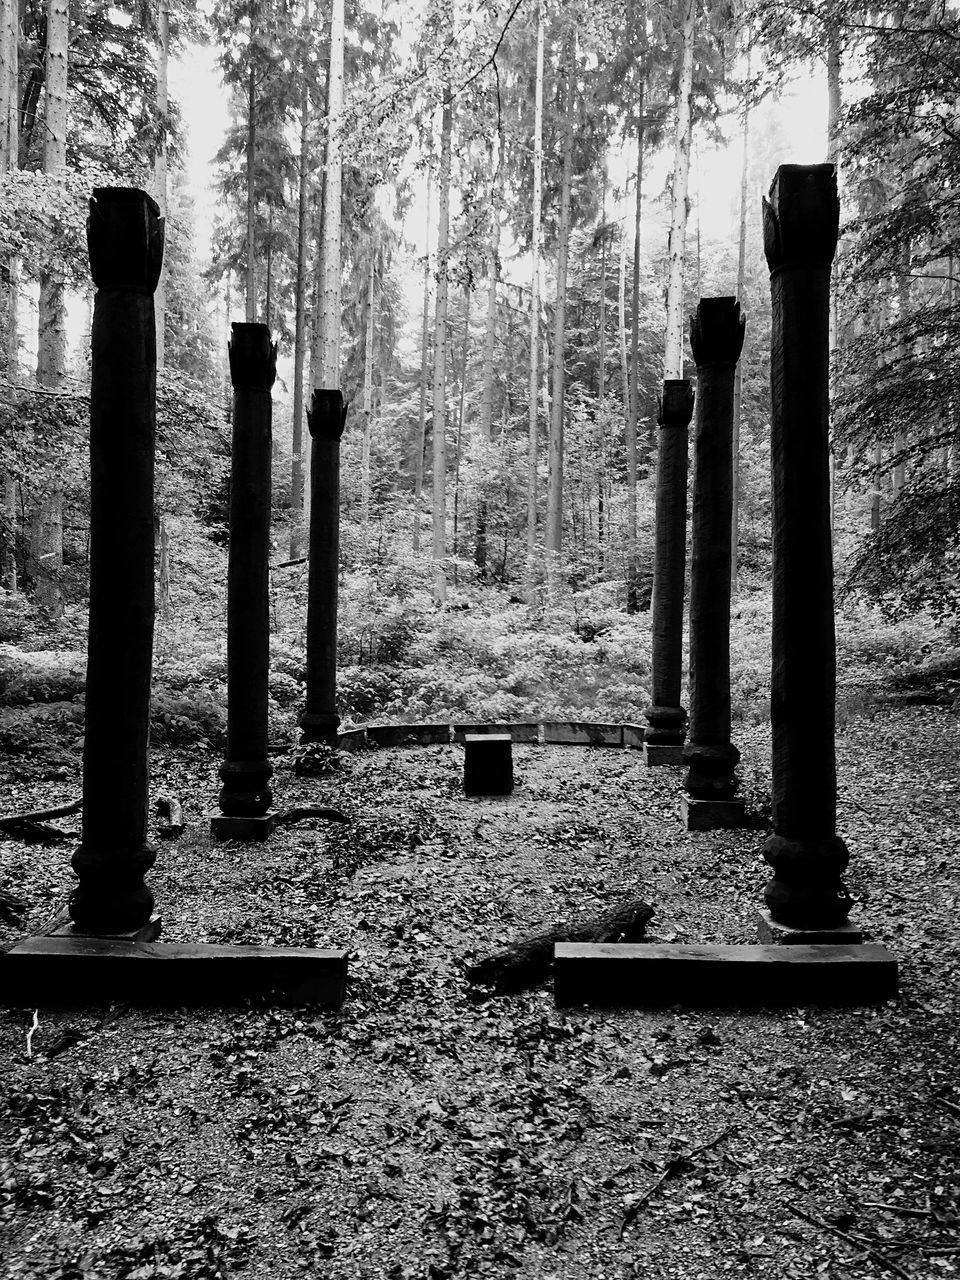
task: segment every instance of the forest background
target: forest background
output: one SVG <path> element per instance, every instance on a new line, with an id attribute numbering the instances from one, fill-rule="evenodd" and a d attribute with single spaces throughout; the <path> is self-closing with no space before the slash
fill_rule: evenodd
<path id="1" fill-rule="evenodd" d="M 832 160 L 838 167 L 843 216 L 831 321 L 833 519 L 840 606 L 841 718 L 899 684 L 952 698 L 957 687 L 960 430 L 954 260 L 960 198 L 960 16 L 946 2 L 705 0 L 430 3 L 217 0 L 199 13 L 179 0 L 3 0 L 0 4 L 0 622 L 7 704 L 57 704 L 62 720 L 81 720 L 89 535 L 87 440 L 91 295 L 83 235 L 89 195 L 96 185 L 145 186 L 166 214 L 166 264 L 158 295 L 158 605 L 153 732 L 161 742 L 220 741 L 224 725 L 230 394 L 225 348 L 231 320 L 266 321 L 280 349 L 274 434 L 271 710 L 274 740 L 288 740 L 303 693 L 309 450 L 304 411 L 312 386 L 340 385 L 351 406 L 342 448 L 339 711 L 346 722 L 549 717 L 636 722 L 648 700 L 657 395 L 662 377 L 693 373 L 681 326 L 701 295 L 737 294 L 747 314 L 747 340 L 738 374 L 733 713 L 758 722 L 768 715 L 770 588 L 769 455 L 769 286 L 761 246 L 759 197 L 781 162 Z M 227 129 L 215 162 L 216 210 L 211 226 L 188 159 L 193 121 L 171 88 L 170 62 L 201 47 L 216 57 Z M 818 152 L 791 154 L 789 111 L 826 121 Z M 8 750 L 24 737 L 19 720 L 3 733 Z"/>

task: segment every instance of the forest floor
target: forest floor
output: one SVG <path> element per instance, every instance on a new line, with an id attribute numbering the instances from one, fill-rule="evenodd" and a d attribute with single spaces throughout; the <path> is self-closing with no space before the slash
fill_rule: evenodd
<path id="1" fill-rule="evenodd" d="M 762 831 L 686 834 L 678 818 L 679 769 L 645 770 L 637 753 L 599 748 L 515 746 L 516 791 L 510 800 L 466 800 L 461 791 L 462 748 L 389 749 L 347 758 L 332 778 L 298 781 L 281 755 L 274 785 L 280 805 L 335 803 L 351 820 L 281 828 L 266 845 L 212 844 L 202 815 L 215 799 L 217 758 L 209 751 L 153 753 L 154 790 L 184 799 L 188 832 L 162 845 L 151 879 L 169 939 L 345 946 L 351 954 L 347 1000 L 342 1009 L 142 1010 L 127 1005 L 66 1010 L 33 1009 L 0 1010 L 0 1056 L 7 1080 L 0 1103 L 0 1247 L 8 1280 L 197 1280 L 241 1274 L 272 1280 L 445 1280 L 467 1275 L 565 1280 L 934 1277 L 960 1274 L 960 1114 L 956 852 L 960 836 L 956 713 L 910 706 L 850 718 L 839 737 L 840 829 L 851 849 L 850 885 L 867 932 L 901 960 L 900 999 L 864 1009 L 557 1011 L 549 989 L 483 1000 L 463 980 L 463 963 L 581 912 L 640 895 L 656 905 L 649 933 L 660 940 L 754 942 L 763 882 Z M 0 925 L 3 947 L 40 926 L 66 898 L 70 846 L 32 846 L 0 841 L 0 886 L 30 904 L 22 921 Z M 1 801 L 3 813 L 22 812 L 79 795 L 79 759 L 62 743 L 56 753 L 23 758 Z M 736 732 L 746 759 L 768 758 L 765 729 Z"/>

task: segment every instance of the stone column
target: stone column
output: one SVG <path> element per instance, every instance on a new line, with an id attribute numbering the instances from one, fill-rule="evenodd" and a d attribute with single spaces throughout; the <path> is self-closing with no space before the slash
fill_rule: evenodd
<path id="1" fill-rule="evenodd" d="M 153 293 L 159 277 L 163 251 L 163 224 L 157 204 L 143 191 L 129 188 L 98 188 L 93 191 L 87 228 L 91 272 L 96 291 L 92 325 L 90 547 L 89 619 L 83 763 L 83 810 L 81 842 L 71 861 L 79 880 L 68 909 L 77 931 L 94 934 L 155 936 L 160 926 L 151 920 L 155 898 L 143 879 L 157 856 L 147 842 L 149 713 L 154 615 L 154 465 L 156 354 Z"/>
<path id="2" fill-rule="evenodd" d="M 315 389 L 307 416 L 311 442 L 310 484 L 311 490 L 306 658 L 306 704 L 300 720 L 301 743 L 305 748 L 314 743 L 336 745 L 339 721 L 336 709 L 337 621 L 339 558 L 339 449 L 347 411 L 341 392 L 336 389 Z M 309 752 L 301 754 L 297 761 L 298 772 L 310 772 Z"/>
<path id="3" fill-rule="evenodd" d="M 771 276 L 772 310 L 771 365 L 772 403 L 771 434 L 773 550 L 773 617 L 771 706 L 773 766 L 772 798 L 774 834 L 765 843 L 764 856 L 774 871 L 764 893 L 769 914 L 761 928 L 762 937 L 785 935 L 782 926 L 802 931 L 799 941 L 840 940 L 851 900 L 842 878 L 849 852 L 836 832 L 835 694 L 835 649 L 828 453 L 828 344 L 831 265 L 837 242 L 839 206 L 833 165 L 781 165 L 764 204 L 764 246 Z"/>
<path id="4" fill-rule="evenodd" d="M 652 703 L 644 712 L 649 727 L 645 730 L 643 753 L 646 765 L 681 764 L 687 712 L 680 704 L 682 672 L 682 640 L 685 574 L 688 428 L 693 413 L 694 395 L 689 379 L 664 380 L 660 404 L 656 491 L 656 521 L 652 619 Z"/>
<path id="5" fill-rule="evenodd" d="M 734 796 L 739 784 L 733 771 L 741 756 L 731 742 L 729 642 L 733 463 L 732 449 L 735 370 L 743 344 L 745 321 L 735 297 L 702 298 L 691 321 L 691 346 L 697 370 L 697 398 L 695 435 L 690 610 L 690 727 L 683 758 L 688 767 L 681 810 L 688 830 L 738 826 L 743 820 L 744 804 Z"/>
<path id="6" fill-rule="evenodd" d="M 211 815 L 211 835 L 217 839 L 263 840 L 272 832 L 276 815 L 270 809 L 272 793 L 268 783 L 273 771 L 268 759 L 269 601 L 269 558 L 271 510 L 272 388 L 276 373 L 276 346 L 271 343 L 268 326 L 258 323 L 233 323 L 229 351 L 230 374 L 234 390 L 230 506 L 230 533 L 227 588 L 227 655 L 228 717 L 226 758 L 219 771 L 223 784 L 219 796 L 220 813 Z"/>

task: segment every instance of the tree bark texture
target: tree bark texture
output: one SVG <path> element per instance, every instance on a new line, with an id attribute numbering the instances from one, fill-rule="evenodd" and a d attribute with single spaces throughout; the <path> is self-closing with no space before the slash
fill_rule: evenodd
<path id="1" fill-rule="evenodd" d="M 742 388 L 743 370 L 742 361 L 738 360 L 736 365 L 734 387 L 732 456 L 733 460 L 731 518 L 731 588 L 732 598 L 736 598 L 738 587 L 739 498 L 740 484 L 740 439 L 742 412 Z M 743 297 L 745 277 L 748 201 L 748 177 L 750 109 L 748 100 L 744 106 L 742 138 L 742 147 L 738 257 L 736 297 Z M 750 56 L 748 50 L 747 69 L 748 79 L 750 74 Z"/>
<path id="2" fill-rule="evenodd" d="M 638 149 L 635 198 L 634 241 L 631 297 L 632 304 L 626 449 L 627 485 L 626 609 L 628 613 L 636 613 L 638 609 L 637 514 L 638 429 L 639 409 L 639 291 L 644 137 L 643 112 L 643 90 L 642 86 L 639 106 L 640 118 L 637 142 Z"/>
<path id="3" fill-rule="evenodd" d="M 654 573 L 652 612 L 652 705 L 646 708 L 645 717 L 649 725 L 644 740 L 654 745 L 679 745 L 684 741 L 686 712 L 680 704 L 682 677 L 682 644 L 686 543 L 688 429 L 694 407 L 694 394 L 689 380 L 666 380 L 663 385 L 659 416 Z"/>
<path id="4" fill-rule="evenodd" d="M 306 249 L 307 245 L 309 193 L 308 172 L 309 160 L 308 156 L 310 109 L 309 81 L 303 66 L 300 100 L 300 140 L 298 164 L 298 224 L 295 291 L 294 360 L 291 459 L 291 532 L 289 555 L 292 560 L 301 554 L 304 513 L 304 484 L 303 431 L 305 406 L 304 395 L 304 377 L 307 353 L 306 289 L 307 285 Z M 304 36 L 309 29 L 310 7 L 308 2 L 304 12 Z"/>
<path id="5" fill-rule="evenodd" d="M 428 168 L 426 200 L 426 236 L 421 333 L 421 356 L 417 453 L 415 460 L 413 528 L 412 534 L 413 552 L 419 552 L 421 544 L 421 512 L 426 441 L 426 407 L 429 372 L 429 348 L 430 248 L 432 171 Z"/>
<path id="6" fill-rule="evenodd" d="M 532 268 L 530 315 L 530 331 L 527 484 L 527 579 L 528 597 L 533 598 L 537 545 L 539 403 L 539 367 L 541 263 L 541 217 L 543 150 L 542 143 L 545 15 L 542 2 L 537 5 L 537 39 L 535 87 L 533 155 L 532 234 L 531 248 Z"/>
<path id="7" fill-rule="evenodd" d="M 266 324 L 233 324 L 229 353 L 233 395 L 233 427 L 230 500 L 230 534 L 228 568 L 227 649 L 228 716 L 226 758 L 219 771 L 223 784 L 219 797 L 220 812 L 229 817 L 262 817 L 269 810 L 272 797 L 269 785 L 272 769 L 267 759 L 269 654 L 269 567 L 271 500 L 272 407 L 271 391 L 276 375 L 276 351 Z"/>
<path id="8" fill-rule="evenodd" d="M 326 389 L 340 386 L 341 340 L 342 317 L 341 313 L 342 169 L 340 129 L 343 114 L 345 21 L 344 0 L 333 0 L 331 14 L 330 51 L 327 91 L 327 136 L 322 229 L 323 251 L 322 315 L 320 330 L 320 357 L 318 375 Z"/>
<path id="9" fill-rule="evenodd" d="M 492 437 L 497 325 L 497 288 L 499 279 L 500 203 L 499 178 L 496 178 L 492 201 L 492 222 L 487 264 L 487 309 L 484 344 L 479 429 L 481 457 L 477 485 L 477 504 L 475 550 L 474 558 L 481 581 L 487 579 L 487 455 Z"/>
<path id="10" fill-rule="evenodd" d="M 733 771 L 741 756 L 730 741 L 731 727 L 729 646 L 731 583 L 730 577 L 733 472 L 732 439 L 735 368 L 742 348 L 745 322 L 735 298 L 721 297 L 702 299 L 691 322 L 691 346 L 697 369 L 697 382 L 690 608 L 690 709 L 689 740 L 683 755 L 689 769 L 684 785 L 691 798 L 707 800 L 732 800 L 738 784 Z"/>
<path id="11" fill-rule="evenodd" d="M 80 882 L 70 899 L 70 915 L 80 931 L 114 933 L 137 929 L 149 921 L 155 899 L 143 880 L 156 855 L 147 843 L 148 739 L 154 612 L 154 457 L 156 378 L 155 320 L 152 294 L 159 276 L 163 247 L 163 223 L 155 202 L 143 191 L 125 188 L 98 188 L 91 198 L 88 233 L 91 272 L 96 289 L 92 331 L 89 627 L 83 762 L 83 814 L 81 843 L 71 862 Z"/>
<path id="12" fill-rule="evenodd" d="M 365 526 L 369 520 L 371 481 L 371 459 L 373 404 L 373 383 L 376 297 L 376 247 L 372 240 L 369 247 L 370 257 L 367 285 L 365 334 L 364 339 L 364 372 L 362 398 L 363 428 L 361 466 L 361 520 Z"/>
<path id="13" fill-rule="evenodd" d="M 851 900 L 841 878 L 848 861 L 847 849 L 836 833 L 835 692 L 835 648 L 829 470 L 829 326 L 831 265 L 837 242 L 839 211 L 834 165 L 780 166 L 764 206 L 764 247 L 771 275 L 772 311 L 771 364 L 771 430 L 773 554 L 773 610 L 771 716 L 773 741 L 772 800 L 774 833 L 764 847 L 764 857 L 774 870 L 764 896 L 773 917 L 785 925 L 803 928 L 829 927 L 845 920 Z"/>
<path id="14" fill-rule="evenodd" d="M 442 108 L 437 261 L 437 290 L 435 308 L 435 336 L 432 414 L 432 458 L 433 464 L 432 543 L 433 601 L 439 607 L 444 606 L 446 599 L 446 474 L 447 461 L 446 438 L 446 359 L 447 337 L 449 213 L 451 173 L 452 103 L 448 95 Z"/>
<path id="15" fill-rule="evenodd" d="M 245 318 L 247 323 L 255 323 L 257 312 L 256 240 L 255 233 L 256 201 L 255 178 L 256 161 L 257 119 L 256 80 L 252 57 L 248 73 L 247 106 L 246 174 L 247 181 L 246 200 L 246 267 L 245 290 Z"/>
<path id="16" fill-rule="evenodd" d="M 691 134 L 691 104 L 697 0 L 685 0 L 677 105 L 671 197 L 671 226 L 669 239 L 664 380 L 676 380 L 683 378 L 683 300 L 688 187 L 689 181 Z"/>
<path id="17" fill-rule="evenodd" d="M 63 174 L 66 166 L 69 15 L 67 0 L 47 0 L 47 47 L 46 52 L 43 170 L 46 175 Z M 65 283 L 60 272 L 41 272 L 40 283 L 37 380 L 43 386 L 57 388 L 65 377 L 66 353 Z"/>
<path id="18" fill-rule="evenodd" d="M 167 203 L 168 168 L 167 121 L 169 106 L 168 72 L 169 58 L 169 9 L 168 0 L 160 0 L 157 15 L 157 55 L 156 110 L 160 127 L 163 132 L 154 162 L 153 193 L 162 217 L 166 219 L 168 210 Z M 157 348 L 157 368 L 164 369 L 165 358 L 166 270 L 162 264 L 160 277 L 155 294 L 155 305 Z"/>
<path id="19" fill-rule="evenodd" d="M 310 513 L 306 663 L 306 692 L 305 709 L 300 721 L 302 743 L 335 742 L 339 720 L 336 708 L 337 628 L 339 553 L 339 464 L 340 442 L 348 410 L 339 389 L 314 389 L 307 424 L 311 435 L 311 509 Z"/>

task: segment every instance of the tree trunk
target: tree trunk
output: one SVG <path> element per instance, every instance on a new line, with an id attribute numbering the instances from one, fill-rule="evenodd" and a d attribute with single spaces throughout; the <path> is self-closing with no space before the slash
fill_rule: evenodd
<path id="1" fill-rule="evenodd" d="M 539 392 L 540 293 L 542 172 L 543 158 L 542 140 L 545 18 L 542 0 L 537 6 L 537 38 L 533 156 L 532 229 L 531 255 L 532 265 L 530 316 L 530 341 L 527 480 L 527 553 L 526 570 L 528 599 L 533 600 L 537 549 Z"/>
<path id="2" fill-rule="evenodd" d="M 469 288 L 465 288 L 464 324 L 459 385 L 459 399 L 454 469 L 454 509 L 453 532 L 453 553 L 456 558 L 459 554 L 459 505 L 461 460 L 465 409 L 465 393 L 468 358 L 470 317 L 472 296 Z"/>
<path id="3" fill-rule="evenodd" d="M 898 279 L 898 318 L 901 325 L 905 324 L 910 310 L 911 281 L 910 276 L 911 254 L 911 241 L 908 235 L 903 244 L 901 270 Z M 906 465 L 902 455 L 907 445 L 907 438 L 904 432 L 898 432 L 895 437 L 894 448 L 895 461 L 892 471 L 892 499 L 895 501 L 906 482 Z M 909 359 L 910 347 L 906 338 L 901 336 L 899 356 L 904 363 Z"/>
<path id="4" fill-rule="evenodd" d="M 18 11 L 15 0 L 3 0 L 0 4 L 0 174 L 17 169 L 19 164 L 18 93 L 18 43 L 17 39 Z M 2 287 L 2 337 L 0 341 L 0 351 L 5 361 L 7 379 L 11 384 L 16 382 L 19 370 L 18 287 L 20 261 L 12 256 L 7 262 L 7 278 Z M 0 571 L 3 586 L 12 593 L 17 590 L 16 544 L 18 527 L 15 477 L 9 473 L 3 477 L 3 503 L 5 530 L 3 562 Z"/>
<path id="5" fill-rule="evenodd" d="M 566 306 L 572 176 L 574 84 L 575 36 L 571 31 L 567 44 L 567 65 L 565 71 L 565 117 L 559 216 L 556 294 L 554 318 L 554 339 L 550 428 L 548 442 L 548 471 L 547 522 L 545 543 L 548 595 L 555 598 L 560 583 L 563 523 L 564 409 L 564 369 Z"/>
<path id="6" fill-rule="evenodd" d="M 246 194 L 246 261 L 245 318 L 247 323 L 256 322 L 257 303 L 255 220 L 256 206 L 255 177 L 256 149 L 256 101 L 254 68 L 251 60 L 248 74 L 246 168 L 247 187 Z"/>
<path id="7" fill-rule="evenodd" d="M 361 468 L 361 521 L 366 526 L 369 519 L 371 480 L 371 442 L 373 407 L 373 362 L 375 319 L 375 277 L 376 255 L 375 243 L 371 242 L 366 305 L 364 372 L 362 408 L 364 424 L 363 429 Z"/>
<path id="8" fill-rule="evenodd" d="M 437 291 L 435 309 L 435 345 L 432 414 L 433 499 L 432 508 L 433 527 L 432 536 L 433 600 L 436 607 L 442 607 L 446 600 L 446 371 L 449 215 L 451 167 L 452 101 L 448 84 L 442 111 L 437 254 Z"/>
<path id="9" fill-rule="evenodd" d="M 342 178 L 341 141 L 339 134 L 343 112 L 344 76 L 344 0 L 332 0 L 329 71 L 327 89 L 327 137 L 322 230 L 323 254 L 323 280 L 318 369 L 319 386 L 326 389 L 338 389 L 340 385 L 341 307 L 341 245 L 342 223 L 341 204 Z"/>
<path id="10" fill-rule="evenodd" d="M 425 253 L 421 337 L 421 357 L 418 437 L 415 464 L 413 526 L 413 552 L 419 552 L 421 541 L 421 514 L 426 438 L 426 405 L 429 370 L 429 348 L 430 243 L 432 180 L 432 171 L 428 167 L 426 202 L 426 249 Z"/>
<path id="11" fill-rule="evenodd" d="M 153 181 L 153 193 L 162 217 L 166 218 L 168 210 L 167 193 L 168 173 L 167 121 L 168 111 L 169 11 L 168 0 L 160 0 L 157 18 L 157 61 L 156 110 L 162 134 L 154 162 Z M 165 366 L 165 354 L 166 267 L 164 263 L 154 297 L 156 323 L 157 361 L 158 371 Z"/>
<path id="12" fill-rule="evenodd" d="M 629 365 L 629 400 L 627 416 L 626 448 L 627 482 L 626 608 L 628 613 L 636 613 L 638 609 L 637 518 L 636 488 L 637 484 L 639 395 L 638 374 L 640 241 L 642 206 L 644 128 L 642 115 L 644 103 L 643 91 L 641 88 L 636 181 L 632 291 L 631 341 Z"/>
<path id="13" fill-rule="evenodd" d="M 477 504 L 475 561 L 481 581 L 487 579 L 487 535 L 486 474 L 487 460 L 492 434 L 496 347 L 498 266 L 500 230 L 500 203 L 499 178 L 497 178 L 492 196 L 492 223 L 487 265 L 488 277 L 488 290 L 479 423 L 480 451 L 480 462 L 477 480 Z M 498 165 L 493 165 L 493 171 L 498 173 Z"/>
<path id="14" fill-rule="evenodd" d="M 289 557 L 295 559 L 302 555 L 304 487 L 303 431 L 305 403 L 304 398 L 304 377 L 306 358 L 306 250 L 308 230 L 308 146 L 310 107 L 309 86 L 305 66 L 301 68 L 302 80 L 300 98 L 300 145 L 298 169 L 298 227 L 295 293 L 294 373 L 291 462 L 291 529 Z M 304 37 L 309 29 L 310 6 L 307 0 L 304 15 Z"/>
<path id="15" fill-rule="evenodd" d="M 597 556 L 598 572 L 601 577 L 604 571 L 604 539 L 605 525 L 603 478 L 606 467 L 606 424 L 605 407 L 606 385 L 606 298 L 607 276 L 606 198 L 608 174 L 605 154 L 602 177 L 601 222 L 602 235 L 601 246 L 601 274 L 599 298 L 599 318 L 598 377 L 597 381 L 599 428 L 599 469 L 597 475 Z"/>
<path id="16" fill-rule="evenodd" d="M 836 166 L 838 183 L 840 174 L 840 118 L 842 107 L 841 53 L 841 34 L 837 25 L 831 21 L 827 26 L 826 45 L 826 60 L 828 100 L 827 145 L 827 161 Z M 831 280 L 829 322 L 829 356 L 831 405 L 833 397 L 839 321 L 838 308 L 839 299 L 836 282 Z M 831 536 L 834 528 L 836 475 L 836 460 L 833 447 L 831 418 L 831 428 L 828 463 L 829 475 L 829 499 Z"/>
<path id="17" fill-rule="evenodd" d="M 682 39 L 671 195 L 671 222 L 668 259 L 668 280 L 666 304 L 666 335 L 664 365 L 664 380 L 683 379 L 683 296 L 691 134 L 691 105 L 696 6 L 698 0 L 686 0 Z"/>
<path id="18" fill-rule="evenodd" d="M 737 362 L 734 378 L 732 440 L 732 511 L 731 534 L 731 598 L 736 600 L 738 583 L 739 489 L 740 436 L 742 400 L 743 359 Z M 742 301 L 745 281 L 745 270 L 748 206 L 748 175 L 750 103 L 745 100 L 743 121 L 738 262 L 736 292 L 737 301 Z M 748 52 L 747 71 L 748 80 L 750 75 L 750 57 Z"/>

